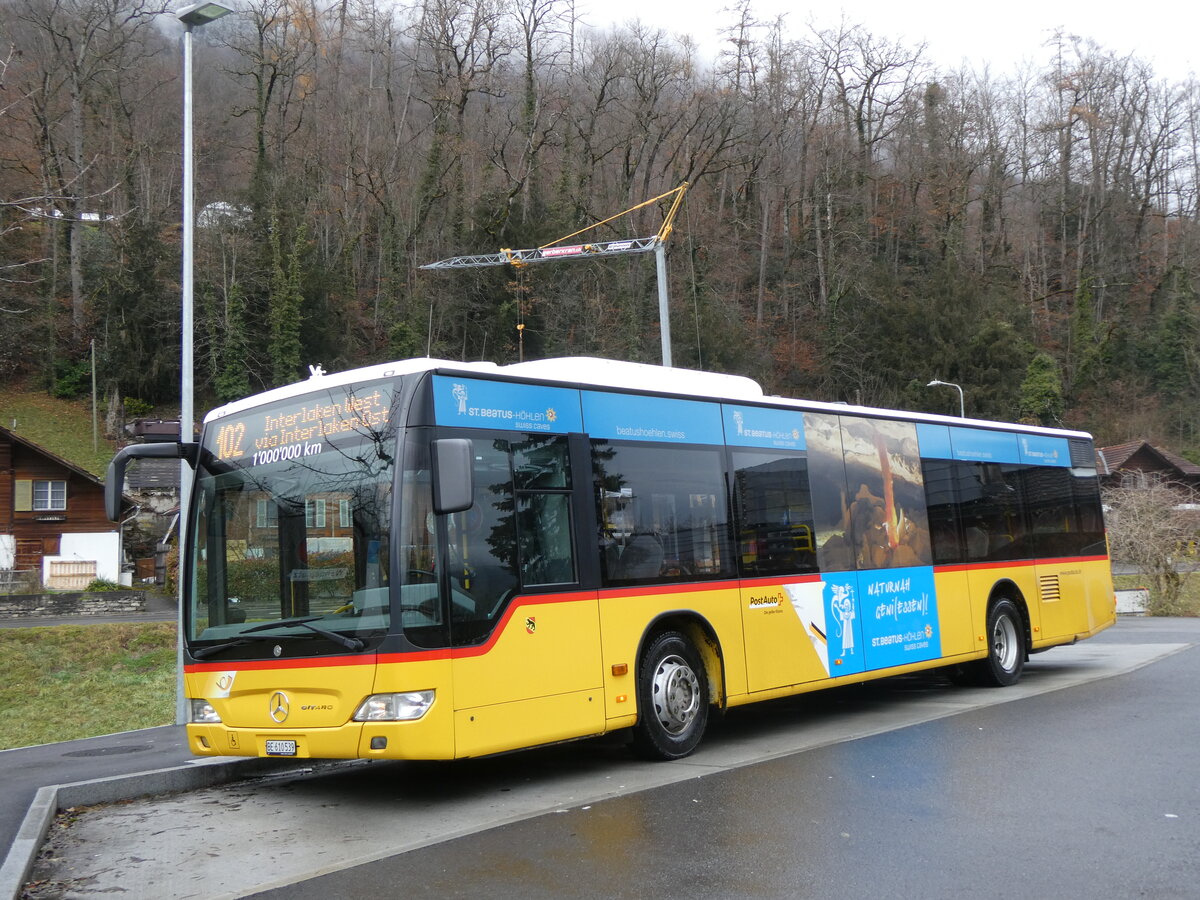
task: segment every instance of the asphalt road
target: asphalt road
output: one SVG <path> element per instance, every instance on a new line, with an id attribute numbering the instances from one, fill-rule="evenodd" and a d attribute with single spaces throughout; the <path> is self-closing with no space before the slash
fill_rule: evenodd
<path id="1" fill-rule="evenodd" d="M 1200 648 L 1193 647 L 1133 673 L 786 757 L 524 821 L 254 895 L 265 899 L 379 895 L 402 883 L 406 897 L 638 898 L 795 898 L 828 896 L 941 898 L 1100 897 L 1196 898 L 1200 874 Z"/>
<path id="2" fill-rule="evenodd" d="M 306 777 L 265 780 L 88 811 L 56 834 L 37 870 L 33 897 L 88 896 L 117 890 L 128 897 L 320 897 L 361 895 L 463 897 L 799 897 L 832 891 L 868 896 L 1107 896 L 1195 896 L 1200 862 L 1200 720 L 1193 685 L 1200 683 L 1200 621 L 1128 619 L 1093 641 L 1034 657 L 1020 686 L 1001 690 L 955 688 L 937 676 L 910 677 L 741 709 L 716 724 L 696 757 L 674 764 L 635 763 L 617 740 L 604 739 L 491 759 L 450 764 L 366 763 L 335 767 Z"/>
<path id="3" fill-rule="evenodd" d="M 0 751 L 0 849 L 7 848 L 15 835 L 38 789 L 48 784 L 64 784 L 193 763 L 195 759 L 186 748 L 185 726 L 162 726 L 154 728 L 81 740 Z"/>

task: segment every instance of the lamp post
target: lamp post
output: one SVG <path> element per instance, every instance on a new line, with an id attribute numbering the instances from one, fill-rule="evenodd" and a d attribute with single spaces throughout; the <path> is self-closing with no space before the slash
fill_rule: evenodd
<path id="1" fill-rule="evenodd" d="M 194 356 L 193 325 L 194 314 L 193 293 L 194 199 L 193 137 L 192 31 L 232 12 L 229 8 L 213 1 L 186 6 L 175 14 L 184 25 L 183 48 L 182 225 L 181 318 L 181 391 L 180 442 L 191 442 L 194 430 L 193 360 Z M 183 657 L 183 605 L 185 600 L 183 544 L 190 501 L 190 466 L 186 460 L 180 460 L 179 560 L 178 595 L 178 622 L 176 724 L 187 722 L 182 679 Z"/>
<path id="2" fill-rule="evenodd" d="M 964 396 L 962 387 L 957 384 L 934 379 L 929 382 L 926 387 L 941 386 L 955 387 L 958 391 L 960 400 L 960 417 L 965 418 L 965 407 Z"/>

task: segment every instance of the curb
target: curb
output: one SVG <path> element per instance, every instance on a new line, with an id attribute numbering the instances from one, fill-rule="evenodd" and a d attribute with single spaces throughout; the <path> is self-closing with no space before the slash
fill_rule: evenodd
<path id="1" fill-rule="evenodd" d="M 260 758 L 201 760 L 194 763 L 144 772 L 65 784 L 45 786 L 39 789 L 25 816 L 0 870 L 0 899 L 19 900 L 50 827 L 58 810 L 75 806 L 99 804 L 185 790 L 194 790 L 267 774 L 277 774 L 281 771 L 280 760 Z M 288 760 L 293 768 L 296 761 Z"/>

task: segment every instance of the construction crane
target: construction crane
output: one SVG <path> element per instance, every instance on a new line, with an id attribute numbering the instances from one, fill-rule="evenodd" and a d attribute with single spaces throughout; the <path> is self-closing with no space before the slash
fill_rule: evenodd
<path id="1" fill-rule="evenodd" d="M 419 267 L 432 270 L 508 265 L 518 268 L 537 263 L 577 259 L 593 259 L 635 253 L 654 252 L 656 256 L 662 360 L 664 366 L 672 366 L 665 246 L 673 229 L 673 223 L 688 187 L 689 182 L 683 182 L 680 186 L 597 223 L 536 248 L 519 250 L 503 249 L 496 253 L 471 255 L 448 258 Z M 568 245 L 565 242 L 642 208 L 673 196 L 674 199 L 657 233 L 648 237 L 601 241 Z"/>

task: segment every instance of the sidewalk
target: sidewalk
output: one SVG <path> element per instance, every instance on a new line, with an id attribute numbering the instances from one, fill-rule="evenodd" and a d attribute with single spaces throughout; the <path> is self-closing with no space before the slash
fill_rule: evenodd
<path id="1" fill-rule="evenodd" d="M 0 900 L 18 897 L 58 809 L 109 802 L 174 791 L 193 790 L 242 778 L 296 767 L 296 760 L 245 758 L 198 759 L 188 752 L 184 726 L 178 724 L 66 742 L 0 751 L 0 846 L 6 849 L 0 873 Z"/>
<path id="2" fill-rule="evenodd" d="M 147 729 L 30 747 L 0 750 L 0 847 L 3 851 L 0 873 L 0 900 L 18 897 L 57 809 L 203 787 L 285 768 L 296 768 L 294 759 L 281 767 L 282 760 L 232 757 L 211 759 L 193 757 L 187 747 L 185 726 L 168 725 Z M 177 610 L 175 598 L 148 595 L 145 613 L 115 615 L 55 617 L 29 617 L 0 620 L 0 628 L 43 627 L 68 624 L 175 621 Z"/>

